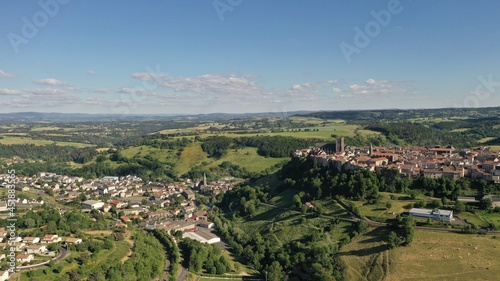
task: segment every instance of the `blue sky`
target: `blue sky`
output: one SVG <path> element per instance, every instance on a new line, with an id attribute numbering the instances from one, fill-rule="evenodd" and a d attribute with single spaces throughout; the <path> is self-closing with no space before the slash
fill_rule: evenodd
<path id="1" fill-rule="evenodd" d="M 389 1 L 275 0 L 143 1 L 51 0 L 29 1 L 2 0 L 0 14 L 0 112 L 38 111 L 45 112 L 117 113 L 121 114 L 148 113 L 279 112 L 297 110 L 324 110 L 500 106 L 500 32 L 498 21 L 499 1 Z"/>

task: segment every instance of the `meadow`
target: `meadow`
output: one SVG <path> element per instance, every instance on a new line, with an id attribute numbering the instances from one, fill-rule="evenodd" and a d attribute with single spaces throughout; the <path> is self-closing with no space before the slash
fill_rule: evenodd
<path id="1" fill-rule="evenodd" d="M 496 239 L 489 235 L 485 236 L 435 232 L 423 231 L 416 231 L 415 239 L 410 247 L 402 247 L 391 250 L 391 255 L 389 270 L 386 280 L 480 280 L 497 280 L 500 275 L 500 259 L 497 257 L 500 252 L 500 240 Z"/>
<path id="2" fill-rule="evenodd" d="M 2 134 L 0 140 L 0 144 L 12 145 L 13 144 L 33 144 L 38 146 L 54 144 L 61 146 L 72 146 L 78 148 L 91 147 L 95 145 L 73 142 L 62 142 L 46 140 L 42 140 L 34 139 L 27 137 L 12 136 L 4 134 Z"/>
<path id="3" fill-rule="evenodd" d="M 409 247 L 402 246 L 389 251 L 384 240 L 387 234 L 387 230 L 383 228 L 372 228 L 366 233 L 356 238 L 342 249 L 340 254 L 347 267 L 347 280 L 388 280 L 392 281 L 403 280 L 497 280 L 500 273 L 500 262 L 498 255 L 500 248 L 500 240 L 488 235 L 487 236 L 416 230 L 414 241 Z"/>

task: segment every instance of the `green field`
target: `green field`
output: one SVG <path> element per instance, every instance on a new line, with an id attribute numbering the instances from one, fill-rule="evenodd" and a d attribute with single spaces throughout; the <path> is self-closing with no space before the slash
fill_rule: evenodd
<path id="1" fill-rule="evenodd" d="M 402 246 L 389 251 L 384 240 L 388 230 L 381 228 L 369 230 L 366 234 L 356 238 L 342 249 L 340 255 L 347 267 L 347 280 L 388 280 L 392 281 L 401 280 L 497 280 L 500 273 L 500 260 L 498 256 L 500 245 L 500 240 L 489 236 L 470 235 L 451 233 L 417 230 L 412 244 L 407 247 Z"/>
<path id="2" fill-rule="evenodd" d="M 201 149 L 201 142 L 195 142 L 185 147 L 180 156 L 177 160 L 176 164 L 176 168 L 177 173 L 181 175 L 189 171 L 193 167 L 204 162 L 210 162 L 210 160 L 205 152 Z"/>
<path id="3" fill-rule="evenodd" d="M 387 230 L 382 228 L 369 228 L 366 233 L 355 238 L 351 242 L 342 248 L 339 254 L 344 263 L 347 267 L 346 272 L 346 280 L 360 280 L 373 281 L 378 280 L 382 281 L 386 277 L 389 263 L 389 254 L 383 238 L 386 236 Z"/>
<path id="4" fill-rule="evenodd" d="M 143 157 L 149 155 L 150 155 L 159 160 L 163 162 L 166 160 L 174 158 L 174 154 L 173 150 L 156 148 L 152 147 L 143 145 L 141 146 L 132 146 L 122 150 L 122 155 L 128 158 L 132 158 L 136 155 L 142 156 Z"/>
<path id="5" fill-rule="evenodd" d="M 260 172 L 267 168 L 271 167 L 276 164 L 289 159 L 288 157 L 284 158 L 278 158 L 264 157 L 257 154 L 257 148 L 250 147 L 234 150 L 236 149 L 228 149 L 227 154 L 220 159 L 216 160 L 208 157 L 201 147 L 201 143 L 195 142 L 186 147 L 178 158 L 176 164 L 176 170 L 179 174 L 183 174 L 193 167 L 202 163 L 203 162 L 207 162 L 209 167 L 214 167 L 219 165 L 225 161 L 229 161 L 240 166 L 241 167 L 246 169 L 251 172 Z"/>
<path id="6" fill-rule="evenodd" d="M 419 200 L 400 200 L 396 198 L 406 195 L 402 194 L 390 193 L 384 192 L 380 192 L 379 198 L 375 204 L 369 204 L 364 201 L 352 201 L 359 209 L 362 215 L 372 220 L 377 221 L 384 222 L 391 219 L 395 219 L 397 215 L 410 209 L 408 205 L 414 203 Z M 386 207 L 386 202 L 391 202 L 392 207 L 388 209 Z M 391 194 L 395 199 L 390 199 Z"/>
<path id="7" fill-rule="evenodd" d="M 283 161 L 289 160 L 289 157 L 280 158 L 264 157 L 257 154 L 257 148 L 249 147 L 237 150 L 229 149 L 227 154 L 223 158 L 213 162 L 210 166 L 220 165 L 222 162 L 227 161 L 237 164 L 241 167 L 246 169 L 252 172 L 259 172 L 265 169 Z"/>
<path id="8" fill-rule="evenodd" d="M 410 247 L 401 247 L 391 250 L 391 255 L 389 273 L 386 280 L 485 280 L 497 280 L 500 275 L 500 259 L 497 257 L 500 252 L 500 239 L 494 239 L 490 236 L 469 235 L 449 233 L 422 231 L 416 231 L 415 239 Z"/>
<path id="9" fill-rule="evenodd" d="M 10 136 L 3 134 L 1 139 L 0 140 L 0 144 L 12 145 L 13 144 L 32 144 L 40 146 L 45 145 L 55 144 L 61 146 L 71 146 L 79 148 L 87 147 L 91 147 L 95 145 L 93 145 L 81 143 L 71 142 L 60 142 L 45 140 L 35 140 L 28 137 L 18 137 Z"/>

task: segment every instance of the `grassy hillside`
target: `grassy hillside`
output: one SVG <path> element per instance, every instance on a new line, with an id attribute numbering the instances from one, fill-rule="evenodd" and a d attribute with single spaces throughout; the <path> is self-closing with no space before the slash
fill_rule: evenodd
<path id="1" fill-rule="evenodd" d="M 402 247 L 391 250 L 390 270 L 386 280 L 482 280 L 497 280 L 500 275 L 500 259 L 497 257 L 500 252 L 500 240 L 492 238 L 491 236 L 467 235 L 448 233 L 417 231 L 413 244 L 409 247 Z"/>
<path id="2" fill-rule="evenodd" d="M 205 152 L 201 149 L 201 142 L 194 142 L 184 148 L 184 149 L 176 161 L 176 170 L 179 175 L 181 175 L 189 171 L 192 167 L 200 164 L 203 162 L 210 162 L 210 160 Z"/>
<path id="3" fill-rule="evenodd" d="M 374 229 L 371 229 L 366 233 L 353 239 L 350 244 L 348 244 L 342 248 L 340 255 L 347 267 L 347 280 L 367 280 L 371 281 L 380 280 L 385 280 L 387 273 L 389 262 L 389 254 L 384 239 L 387 231 L 382 228 L 378 228 Z"/>
<path id="4" fill-rule="evenodd" d="M 0 144 L 12 145 L 13 144 L 32 144 L 40 146 L 45 145 L 54 144 L 61 146 L 71 146 L 79 148 L 88 147 L 92 147 L 93 145 L 83 143 L 71 142 L 57 142 L 48 140 L 44 140 L 32 139 L 28 137 L 11 136 L 3 134 L 1 139 L 0 140 Z"/>
<path id="5" fill-rule="evenodd" d="M 226 154 L 222 158 L 217 160 L 208 157 L 201 147 L 201 142 L 194 142 L 185 148 L 176 160 L 176 170 L 179 175 L 183 174 L 193 167 L 201 164 L 204 162 L 209 163 L 207 167 L 214 167 L 219 165 L 225 161 L 229 161 L 240 166 L 241 167 L 246 169 L 251 172 L 260 172 L 276 164 L 289 159 L 289 157 L 281 158 L 276 158 L 264 157 L 257 154 L 257 148 L 250 147 L 234 150 L 236 149 L 229 149 Z"/>
<path id="6" fill-rule="evenodd" d="M 500 273 L 500 261 L 498 257 L 500 246 L 500 240 L 489 236 L 470 235 L 451 233 L 417 230 L 412 244 L 408 247 L 399 247 L 389 251 L 384 240 L 384 236 L 387 230 L 382 228 L 377 228 L 369 231 L 365 234 L 357 237 L 342 249 L 341 254 L 344 263 L 348 266 L 347 273 L 347 280 L 386 280 L 390 281 L 403 280 L 496 280 Z"/>

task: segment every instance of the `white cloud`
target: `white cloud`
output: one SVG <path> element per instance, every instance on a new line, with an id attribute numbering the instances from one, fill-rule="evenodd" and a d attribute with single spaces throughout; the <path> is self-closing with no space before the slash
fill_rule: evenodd
<path id="1" fill-rule="evenodd" d="M 5 89 L 0 89 L 0 95 L 18 95 L 22 93 L 18 90 L 14 89 L 7 89 L 3 88 Z"/>
<path id="2" fill-rule="evenodd" d="M 96 71 L 90 70 L 86 72 L 90 75 L 95 75 L 96 73 Z"/>
<path id="3" fill-rule="evenodd" d="M 15 76 L 14 74 L 11 74 L 4 71 L 0 69 L 0 78 L 11 78 Z"/>
<path id="4" fill-rule="evenodd" d="M 98 97 L 90 97 L 86 99 L 83 101 L 87 104 L 94 105 L 100 105 L 107 104 L 111 103 L 111 101 Z"/>
<path id="5" fill-rule="evenodd" d="M 53 95 L 51 96 L 60 95 L 65 95 L 66 93 L 64 90 L 51 88 L 47 88 L 43 89 L 37 89 L 31 90 L 28 92 L 34 95 Z"/>
<path id="6" fill-rule="evenodd" d="M 345 87 L 338 87 L 331 89 L 335 93 L 339 93 L 341 98 L 354 98 L 358 97 L 367 98 L 382 97 L 392 95 L 407 95 L 412 93 L 411 89 L 412 87 L 406 83 L 383 80 L 367 79 L 364 84 L 352 84 Z"/>
<path id="7" fill-rule="evenodd" d="M 44 79 L 34 80 L 33 83 L 39 85 L 59 86 L 67 85 L 69 85 L 68 84 L 60 80 L 51 78 L 46 78 L 48 79 Z"/>
<path id="8" fill-rule="evenodd" d="M 115 91 L 117 90 L 109 89 L 96 89 L 94 90 L 93 91 L 93 92 L 101 94 L 109 94 L 117 92 Z"/>
<path id="9" fill-rule="evenodd" d="M 142 88 L 130 88 L 124 87 L 119 90 L 119 93 L 126 94 L 133 94 L 145 96 L 156 96 L 156 93 L 147 90 Z"/>
<path id="10" fill-rule="evenodd" d="M 177 92 L 183 92 L 195 94 L 213 95 L 214 97 L 218 95 L 226 96 L 237 96 L 258 95 L 263 93 L 263 89 L 254 82 L 249 79 L 251 75 L 229 74 L 207 74 L 199 76 L 189 77 L 174 77 L 163 74 L 149 73 L 133 73 L 132 77 L 143 81 L 154 82 L 155 86 L 171 89 Z"/>

